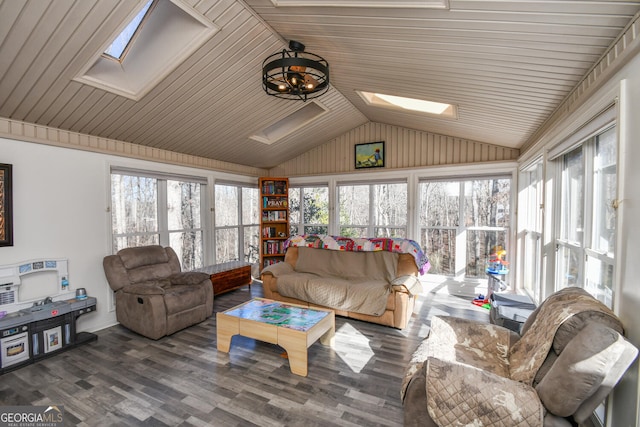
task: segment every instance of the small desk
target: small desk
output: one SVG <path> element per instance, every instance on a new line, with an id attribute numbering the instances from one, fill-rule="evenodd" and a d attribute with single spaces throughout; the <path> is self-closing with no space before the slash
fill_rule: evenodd
<path id="1" fill-rule="evenodd" d="M 237 289 L 246 285 L 250 286 L 252 281 L 251 270 L 251 263 L 240 261 L 231 261 L 223 263 L 209 266 L 195 270 L 193 271 L 202 272 L 210 275 L 210 279 L 213 287 L 214 296 Z"/>
<path id="2" fill-rule="evenodd" d="M 333 346 L 335 331 L 335 314 L 332 310 L 313 308 L 260 298 L 255 298 L 247 302 L 225 311 L 216 314 L 217 347 L 218 351 L 229 353 L 232 336 L 239 335 L 278 345 L 286 350 L 290 365 L 291 372 L 296 375 L 307 376 L 308 370 L 308 348 L 319 339 L 323 345 Z"/>

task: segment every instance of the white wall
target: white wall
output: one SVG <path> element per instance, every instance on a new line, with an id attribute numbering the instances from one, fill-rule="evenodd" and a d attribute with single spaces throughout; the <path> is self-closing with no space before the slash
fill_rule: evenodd
<path id="1" fill-rule="evenodd" d="M 97 330 L 115 323 L 115 314 L 108 312 L 107 303 L 111 297 L 102 268 L 102 258 L 107 253 L 108 231 L 106 224 L 106 164 L 103 156 L 97 154 L 5 139 L 0 139 L 0 162 L 13 164 L 13 199 L 14 243 L 13 247 L 0 247 L 0 265 L 13 264 L 32 259 L 47 258 L 65 258 L 69 260 L 69 279 L 71 288 L 85 287 L 89 296 L 97 297 L 97 313 L 85 315 L 78 320 L 78 330 Z"/>
<path id="2" fill-rule="evenodd" d="M 45 258 L 68 258 L 70 288 L 85 287 L 89 296 L 97 297 L 97 312 L 80 317 L 77 328 L 81 331 L 95 331 L 115 324 L 116 320 L 112 305 L 112 292 L 107 283 L 102 266 L 103 257 L 111 252 L 110 233 L 110 217 L 107 209 L 110 200 L 109 187 L 109 172 L 112 165 L 206 177 L 212 185 L 216 179 L 223 179 L 246 183 L 256 183 L 256 178 L 112 156 L 90 152 L 0 138 L 0 163 L 13 164 L 13 191 L 14 245 L 9 247 L 0 247 L 0 265 L 14 264 L 29 260 Z M 213 200 L 213 186 L 208 185 L 208 200 Z M 211 218 L 207 218 L 209 229 L 211 228 Z"/>

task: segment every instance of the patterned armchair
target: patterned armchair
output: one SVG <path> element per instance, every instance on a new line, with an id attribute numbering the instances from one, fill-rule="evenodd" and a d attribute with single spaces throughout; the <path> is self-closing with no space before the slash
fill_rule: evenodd
<path id="1" fill-rule="evenodd" d="M 109 284 L 116 296 L 116 318 L 122 325 L 135 332 L 152 339 L 157 339 L 202 321 L 213 314 L 213 290 L 208 274 L 195 272 L 181 272 L 180 261 L 171 247 L 150 246 L 121 249 L 116 255 L 106 256 L 103 261 L 104 270 Z"/>
<path id="2" fill-rule="evenodd" d="M 406 370 L 401 393 L 404 409 L 405 426 L 424 426 L 429 427 L 454 425 L 567 427 L 584 422 L 609 393 L 638 355 L 638 350 L 623 337 L 623 329 L 619 319 L 608 308 L 580 288 L 567 288 L 552 295 L 534 311 L 523 326 L 521 335 L 500 326 L 451 317 L 433 317 L 429 335 L 419 346 Z"/>

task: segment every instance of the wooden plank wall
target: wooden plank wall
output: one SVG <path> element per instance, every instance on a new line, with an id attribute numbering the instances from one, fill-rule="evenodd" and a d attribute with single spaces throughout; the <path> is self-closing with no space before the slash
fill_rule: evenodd
<path id="1" fill-rule="evenodd" d="M 380 141 L 385 141 L 385 170 L 484 162 L 517 160 L 521 151 L 517 149 L 432 133 L 419 131 L 378 123 L 368 122 L 332 140 L 274 168 L 269 171 L 269 176 L 302 176 L 354 172 L 354 148 L 356 144 Z"/>

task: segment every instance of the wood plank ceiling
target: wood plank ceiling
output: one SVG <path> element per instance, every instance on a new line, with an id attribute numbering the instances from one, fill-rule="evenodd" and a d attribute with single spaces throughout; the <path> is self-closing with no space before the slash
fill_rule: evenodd
<path id="1" fill-rule="evenodd" d="M 275 6 L 271 0 L 182 0 L 220 28 L 218 32 L 137 102 L 73 80 L 87 62 L 108 45 L 113 34 L 141 3 L 128 0 L 0 0 L 0 117 L 3 117 L 177 152 L 261 168 L 274 167 L 369 121 L 388 124 L 516 148 L 521 147 L 604 53 L 640 9 L 640 1 L 513 1 L 449 0 L 448 9 L 309 6 Z M 305 105 L 301 102 L 268 97 L 262 90 L 260 71 L 263 58 L 286 47 L 290 39 L 304 43 L 309 51 L 323 56 L 330 63 L 332 88 L 318 100 L 330 111 L 311 124 L 268 146 L 248 138 Z M 459 111 L 457 120 L 426 118 L 412 113 L 383 110 L 365 105 L 355 90 L 372 91 L 457 104 Z"/>

